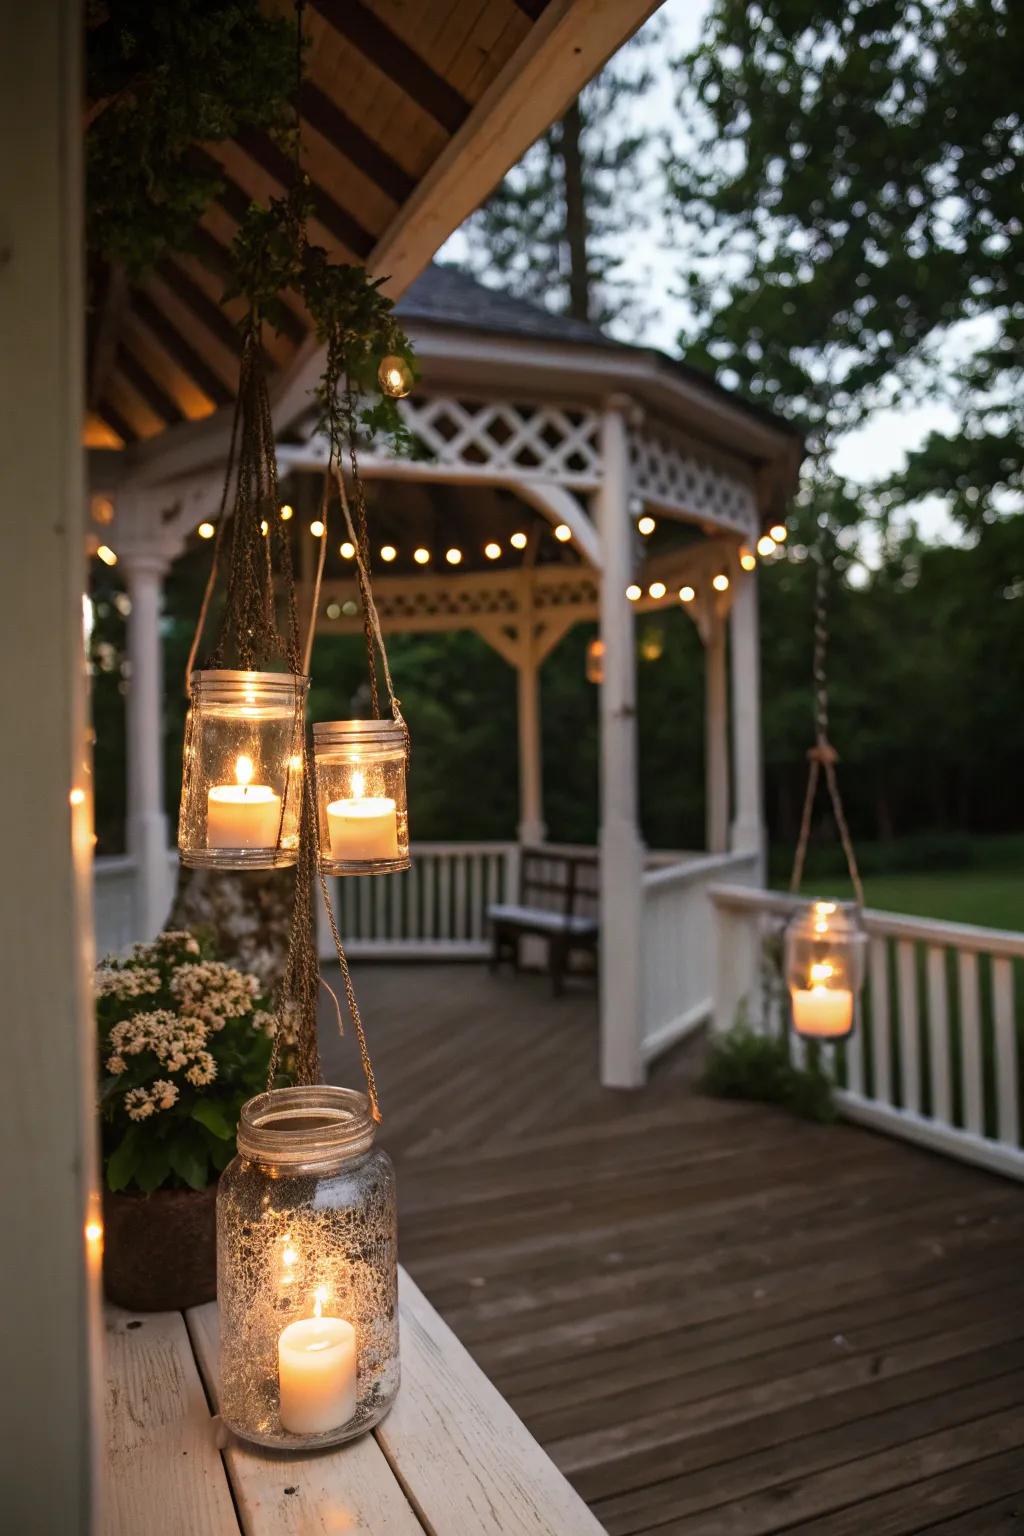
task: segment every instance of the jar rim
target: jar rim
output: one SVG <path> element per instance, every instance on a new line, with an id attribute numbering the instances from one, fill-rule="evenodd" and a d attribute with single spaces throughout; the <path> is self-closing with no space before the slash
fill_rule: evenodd
<path id="1" fill-rule="evenodd" d="M 309 689 L 310 675 L 278 671 L 259 671 L 253 670 L 208 668 L 194 670 L 190 676 L 190 686 L 208 686 L 218 683 L 229 685 L 239 684 L 265 688 L 277 688 L 291 692 L 301 689 Z"/>
<path id="2" fill-rule="evenodd" d="M 349 742 L 362 745 L 369 744 L 394 745 L 404 750 L 405 742 L 405 733 L 401 723 L 392 719 L 355 719 L 347 720 L 314 722 L 312 729 L 315 744 L 330 745 L 340 745 Z"/>
<path id="3" fill-rule="evenodd" d="M 245 1102 L 241 1110 L 237 1135 L 238 1154 L 250 1160 L 293 1170 L 324 1171 L 369 1149 L 377 1132 L 366 1093 L 333 1085 L 317 1084 L 267 1090 Z"/>

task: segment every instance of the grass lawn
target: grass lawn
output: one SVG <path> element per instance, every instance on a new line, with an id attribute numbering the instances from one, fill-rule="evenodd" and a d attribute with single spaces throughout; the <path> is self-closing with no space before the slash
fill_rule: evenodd
<path id="1" fill-rule="evenodd" d="M 870 875 L 864 879 L 866 906 L 882 910 L 1016 931 L 1024 931 L 1024 871 L 1016 875 L 1006 871 L 965 869 L 955 871 L 881 874 Z M 848 883 L 816 880 L 807 883 L 807 893 L 814 895 L 851 895 Z"/>

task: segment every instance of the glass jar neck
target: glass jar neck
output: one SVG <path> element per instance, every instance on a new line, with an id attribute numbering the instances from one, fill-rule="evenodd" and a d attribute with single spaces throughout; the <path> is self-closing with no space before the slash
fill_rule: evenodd
<path id="1" fill-rule="evenodd" d="M 270 1090 L 247 1101 L 242 1107 L 237 1137 L 239 1155 L 281 1175 L 305 1173 L 327 1174 L 366 1154 L 372 1146 L 376 1131 L 366 1095 L 353 1090 L 327 1085 L 314 1085 Z"/>

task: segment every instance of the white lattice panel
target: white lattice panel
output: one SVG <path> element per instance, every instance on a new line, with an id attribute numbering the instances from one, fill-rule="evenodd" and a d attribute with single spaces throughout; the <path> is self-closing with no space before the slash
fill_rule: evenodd
<path id="1" fill-rule="evenodd" d="M 590 608 L 597 604 L 599 597 L 599 588 L 597 579 L 591 572 L 581 569 L 556 576 L 549 572 L 538 573 L 533 585 L 533 609 L 538 615 L 581 608 Z"/>
<path id="2" fill-rule="evenodd" d="M 634 493 L 653 503 L 686 514 L 709 519 L 741 532 L 752 532 L 757 523 L 757 501 L 752 477 L 739 462 L 734 467 L 713 460 L 696 442 L 668 429 L 645 427 L 630 434 L 630 456 Z"/>
<path id="3" fill-rule="evenodd" d="M 596 487 L 601 477 L 600 426 L 599 416 L 588 409 L 505 401 L 474 401 L 441 395 L 418 395 L 401 403 L 402 414 L 409 431 L 422 442 L 439 466 L 504 479 L 535 479 L 586 488 Z"/>

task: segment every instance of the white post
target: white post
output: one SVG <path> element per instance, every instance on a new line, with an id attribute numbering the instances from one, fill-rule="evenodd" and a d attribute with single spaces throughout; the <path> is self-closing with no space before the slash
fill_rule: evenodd
<path id="1" fill-rule="evenodd" d="M 713 607 L 710 614 L 705 652 L 705 780 L 707 849 L 713 853 L 725 852 L 728 846 L 729 782 L 728 747 L 726 645 L 725 628 L 720 614 Z"/>
<path id="2" fill-rule="evenodd" d="M 520 658 L 517 669 L 519 776 L 519 814 L 518 839 L 521 846 L 536 846 L 543 843 L 546 833 L 543 816 L 542 752 L 539 676 L 539 667 L 535 656 L 532 616 L 521 628 Z"/>
<path id="3" fill-rule="evenodd" d="M 636 761 L 635 650 L 633 610 L 624 593 L 632 577 L 629 502 L 630 478 L 626 416 L 631 407 L 629 400 L 615 396 L 606 403 L 602 432 L 602 482 L 596 503 L 602 552 L 600 627 L 604 650 L 604 680 L 600 691 L 601 761 L 600 816 L 601 909 L 600 981 L 601 1081 L 608 1087 L 636 1087 L 643 1083 L 642 1033 L 641 914 L 642 847 L 638 829 Z"/>
<path id="4" fill-rule="evenodd" d="M 5 1408 L 0 1446 L 3 1529 L 80 1536 L 98 1528 L 96 1439 L 100 1426 L 97 1386 L 102 1377 L 98 1314 L 98 1242 L 85 1231 L 97 1214 L 95 1046 L 91 996 L 91 766 L 86 740 L 86 689 L 83 634 L 85 484 L 80 440 L 84 411 L 81 170 L 82 114 L 81 5 L 67 0 L 32 7 L 7 0 L 0 21 L 0 208 L 4 209 L 0 275 L 0 469 L 0 539 L 7 577 L 0 613 L 0 647 L 6 659 L 0 797 L 5 874 L 0 884 L 0 970 L 3 976 L 5 1113 L 0 1119 L 2 1261 L 0 1265 L 0 1372 Z"/>
<path id="5" fill-rule="evenodd" d="M 140 543 L 122 553 L 121 558 L 131 609 L 128 620 L 127 652 L 130 665 L 127 700 L 128 851 L 136 861 L 136 918 L 139 939 L 151 939 L 166 921 L 172 894 L 168 849 L 168 825 L 164 808 L 163 777 L 163 677 L 160 613 L 162 584 L 168 560 L 160 551 L 148 550 Z"/>
<path id="6" fill-rule="evenodd" d="M 756 852 L 763 866 L 765 840 L 762 807 L 763 790 L 760 715 L 760 663 L 757 574 L 738 575 L 734 599 L 730 614 L 732 675 L 733 768 L 735 791 L 735 812 L 732 827 L 732 846 L 736 851 Z M 759 883 L 763 883 L 764 869 L 759 870 Z"/>

